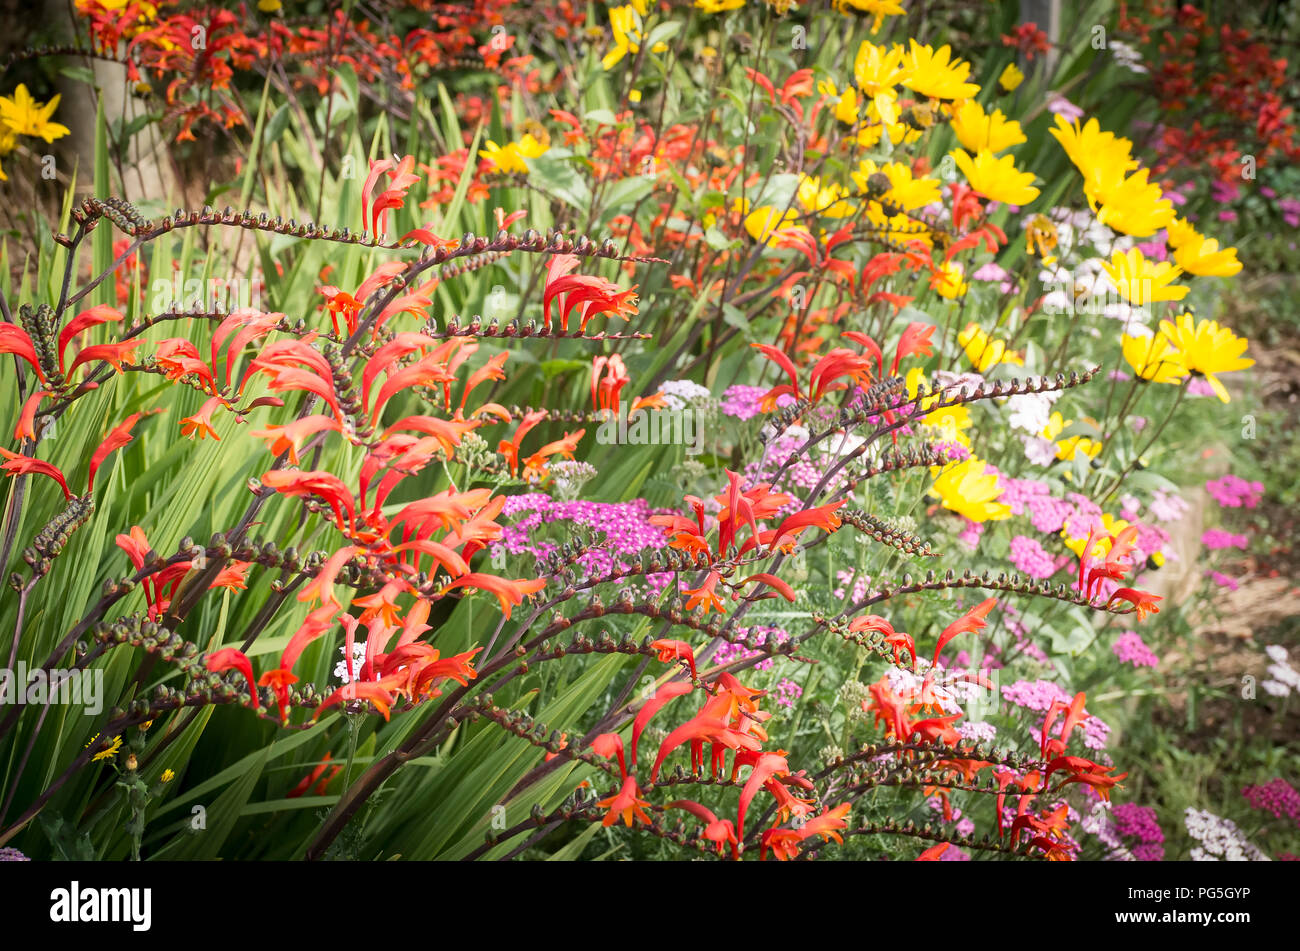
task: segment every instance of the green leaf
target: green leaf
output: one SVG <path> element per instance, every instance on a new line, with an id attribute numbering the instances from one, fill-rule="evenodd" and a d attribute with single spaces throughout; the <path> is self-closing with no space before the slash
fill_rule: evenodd
<path id="1" fill-rule="evenodd" d="M 205 809 L 205 827 L 183 832 L 155 854 L 155 858 L 171 860 L 210 860 L 218 857 L 222 847 L 237 823 L 260 778 L 271 749 L 265 746 L 259 753 L 245 758 L 242 773 L 234 783 Z"/>
<path id="2" fill-rule="evenodd" d="M 567 161 L 552 161 L 543 156 L 528 161 L 530 169 L 530 178 L 546 191 L 577 210 L 584 211 L 591 206 L 591 193 L 586 181 L 578 172 L 572 163 Z"/>

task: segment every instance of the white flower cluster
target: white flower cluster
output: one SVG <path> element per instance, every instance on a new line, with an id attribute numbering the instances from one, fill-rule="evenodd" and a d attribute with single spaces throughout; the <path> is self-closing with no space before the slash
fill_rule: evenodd
<path id="1" fill-rule="evenodd" d="M 969 715 L 966 707 L 972 705 L 980 706 L 989 703 L 991 696 L 997 694 L 997 681 L 990 671 L 963 671 L 945 668 L 937 670 L 937 675 L 925 676 L 932 663 L 924 658 L 917 658 L 916 673 L 903 668 L 891 668 L 886 675 L 890 690 L 900 697 L 908 698 L 912 703 L 925 703 L 937 706 L 946 714 L 961 713 Z M 970 723 L 971 728 L 979 725 Z"/>
<path id="2" fill-rule="evenodd" d="M 1269 676 L 1260 686 L 1272 696 L 1285 697 L 1292 693 L 1300 693 L 1300 672 L 1290 665 L 1287 650 L 1280 645 L 1271 645 L 1266 648 L 1266 653 L 1273 662 L 1267 669 Z"/>
<path id="3" fill-rule="evenodd" d="M 362 666 L 365 662 L 366 650 L 366 642 L 353 642 L 353 674 L 359 674 Z M 346 659 L 337 662 L 333 673 L 344 685 L 350 682 L 355 677 L 349 677 Z M 339 645 L 339 653 L 346 658 L 346 645 Z"/>
<path id="4" fill-rule="evenodd" d="M 1084 831 L 1095 836 L 1109 850 L 1108 859 L 1112 861 L 1136 861 L 1136 859 L 1117 834 L 1111 815 L 1109 802 L 1097 801 L 1090 812 L 1081 819 L 1080 828 Z"/>
<path id="5" fill-rule="evenodd" d="M 1145 74 L 1148 70 L 1143 63 L 1142 54 L 1135 48 L 1121 41 L 1109 40 L 1108 46 L 1118 64 L 1134 73 Z"/>
<path id="6" fill-rule="evenodd" d="M 1267 856 L 1247 840 L 1244 835 L 1234 822 L 1206 811 L 1188 807 L 1185 812 L 1185 824 L 1188 834 L 1202 845 L 1191 850 L 1192 861 L 1270 861 Z"/>
<path id="7" fill-rule="evenodd" d="M 708 388 L 692 381 L 683 379 L 683 380 L 668 381 L 662 384 L 659 391 L 663 396 L 669 409 L 674 410 L 680 410 L 690 405 L 703 403 L 711 399 L 712 395 Z"/>

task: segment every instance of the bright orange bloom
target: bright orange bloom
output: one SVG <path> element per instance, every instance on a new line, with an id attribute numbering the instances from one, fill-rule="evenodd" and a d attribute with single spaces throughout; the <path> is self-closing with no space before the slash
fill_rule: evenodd
<path id="1" fill-rule="evenodd" d="M 488 591 L 496 596 L 506 619 L 510 619 L 512 606 L 521 605 L 524 597 L 542 590 L 546 584 L 545 579 L 519 579 L 511 580 L 491 575 L 471 572 L 450 582 L 441 589 L 442 593 L 461 587 L 468 586 Z"/>
<path id="2" fill-rule="evenodd" d="M 679 640 L 660 639 L 652 642 L 649 646 L 656 651 L 659 660 L 666 663 L 675 660 L 685 660 L 689 666 L 692 678 L 698 678 L 693 650 L 686 642 Z"/>
<path id="3" fill-rule="evenodd" d="M 252 563 L 236 561 L 232 564 L 221 569 L 209 588 L 223 588 L 229 590 L 246 590 L 247 582 L 247 573 Z"/>
<path id="4" fill-rule="evenodd" d="M 725 845 L 730 845 L 733 859 L 739 857 L 738 842 L 732 822 L 728 820 L 719 820 L 713 812 L 697 802 L 689 800 L 678 800 L 669 804 L 666 808 L 687 811 L 705 823 L 704 838 L 716 844 L 718 853 L 722 855 Z"/>
<path id="5" fill-rule="evenodd" d="M 599 314 L 606 313 L 627 320 L 638 311 L 636 286 L 623 290 L 618 285 L 597 276 L 573 274 L 569 273 L 580 263 L 577 256 L 569 254 L 553 255 L 549 266 L 543 296 L 544 321 L 549 325 L 551 318 L 551 304 L 563 294 L 564 301 L 560 316 L 561 330 L 566 332 L 570 314 L 581 305 L 580 330 L 584 331 L 590 319 Z"/>
<path id="6" fill-rule="evenodd" d="M 19 421 L 16 425 L 14 432 L 14 439 L 20 442 L 26 438 L 35 438 L 35 422 L 36 412 L 42 399 L 54 396 L 54 393 L 38 390 L 25 400 L 19 415 Z"/>
<path id="7" fill-rule="evenodd" d="M 682 593 L 688 595 L 685 606 L 688 611 L 702 604 L 706 615 L 712 610 L 721 613 L 725 613 L 725 606 L 723 601 L 716 593 L 716 588 L 721 579 L 721 575 L 715 571 L 711 571 L 704 582 L 699 588 L 686 590 Z"/>
<path id="8" fill-rule="evenodd" d="M 284 495 L 294 497 L 314 495 L 327 501 L 334 513 L 338 525 L 341 529 L 352 526 L 355 520 L 355 503 L 351 494 L 342 481 L 331 473 L 324 471 L 290 470 L 270 470 L 262 475 L 262 484 Z M 347 516 L 346 523 L 344 517 L 345 511 Z"/>
<path id="9" fill-rule="evenodd" d="M 192 438 L 196 432 L 201 440 L 209 435 L 214 439 L 220 441 L 211 423 L 212 414 L 223 402 L 221 398 L 214 396 L 205 401 L 202 407 L 193 416 L 184 418 L 180 423 L 182 435 Z"/>
<path id="10" fill-rule="evenodd" d="M 847 822 L 845 818 L 851 809 L 851 803 L 845 802 L 829 810 L 825 810 L 818 816 L 805 822 L 801 829 L 804 839 L 817 835 L 822 836 L 825 841 L 833 841 L 842 844 L 843 840 L 838 832 L 847 828 Z"/>
<path id="11" fill-rule="evenodd" d="M 647 824 L 651 823 L 651 817 L 644 811 L 649 805 L 648 801 L 639 798 L 640 790 L 633 776 L 629 775 L 624 778 L 620 791 L 616 794 L 604 800 L 598 801 L 597 806 L 609 810 L 602 822 L 602 826 L 610 826 L 615 824 L 621 816 L 626 826 L 631 827 L 637 821 Z"/>
<path id="12" fill-rule="evenodd" d="M 1159 613 L 1159 609 L 1156 605 L 1163 597 L 1151 593 L 1130 588 L 1116 589 L 1107 603 L 1107 607 L 1118 599 L 1127 601 L 1133 605 L 1136 610 L 1139 621 L 1143 621 L 1148 613 Z"/>
<path id="13" fill-rule="evenodd" d="M 288 715 L 289 687 L 300 679 L 285 668 L 274 668 L 265 672 L 258 682 L 258 686 L 271 688 L 276 696 L 281 715 L 281 721 L 288 723 Z"/>
<path id="14" fill-rule="evenodd" d="M 621 357 L 615 354 L 610 356 L 601 355 L 593 358 L 591 377 L 591 393 L 593 409 L 599 411 L 607 410 L 617 414 L 620 408 L 620 392 L 631 380 Z M 602 380 L 601 376 L 603 371 L 605 375 Z"/>
<path id="15" fill-rule="evenodd" d="M 947 842 L 941 842 L 922 851 L 914 861 L 941 861 L 944 853 L 951 844 Z"/>
<path id="16" fill-rule="evenodd" d="M 914 641 L 909 633 L 894 631 L 891 623 L 882 617 L 874 615 L 864 615 L 851 621 L 848 628 L 849 632 L 878 632 L 884 635 L 883 642 L 892 648 L 894 664 L 900 664 L 900 651 L 906 650 L 910 659 L 912 669 L 915 670 L 916 660 L 916 651 Z"/>
<path id="17" fill-rule="evenodd" d="M 81 364 L 96 360 L 109 363 L 118 374 L 123 372 L 122 363 L 130 359 L 142 344 L 139 339 L 119 343 L 94 345 L 86 347 L 78 354 L 66 372 L 70 376 Z"/>
<path id="18" fill-rule="evenodd" d="M 543 410 L 538 410 L 524 415 L 512 438 L 508 441 L 502 439 L 498 446 L 498 453 L 504 456 L 512 474 L 517 476 L 518 472 L 520 446 L 525 435 L 547 417 L 547 412 Z"/>
<path id="19" fill-rule="evenodd" d="M 340 687 L 321 703 L 313 713 L 313 721 L 319 718 L 320 713 L 327 708 L 339 703 L 356 700 L 366 700 L 373 704 L 387 721 L 394 698 L 383 682 L 369 681 L 352 681 Z"/>
<path id="20" fill-rule="evenodd" d="M 651 719 L 657 714 L 662 707 L 675 698 L 691 693 L 695 689 L 691 683 L 681 682 L 672 682 L 660 687 L 651 698 L 643 704 L 634 720 L 633 727 L 630 760 L 634 767 L 637 761 L 637 752 L 639 738 Z"/>
<path id="21" fill-rule="evenodd" d="M 307 438 L 323 431 L 340 431 L 342 426 L 332 417 L 319 414 L 313 414 L 284 425 L 270 425 L 262 430 L 253 431 L 250 435 L 266 441 L 269 451 L 278 456 L 287 451 L 289 462 L 295 465 L 299 463 L 298 451 Z"/>
<path id="22" fill-rule="evenodd" d="M 932 665 L 937 665 L 939 655 L 946 644 L 956 636 L 963 633 L 978 631 L 986 626 L 985 618 L 996 603 L 996 598 L 990 598 L 966 612 L 963 616 L 951 624 L 941 633 L 937 642 L 932 661 Z"/>

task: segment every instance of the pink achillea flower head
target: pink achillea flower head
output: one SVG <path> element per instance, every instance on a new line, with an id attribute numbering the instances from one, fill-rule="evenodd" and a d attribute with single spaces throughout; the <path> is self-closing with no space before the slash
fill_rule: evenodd
<path id="1" fill-rule="evenodd" d="M 1149 509 L 1156 520 L 1164 522 L 1177 521 L 1186 513 L 1189 507 L 1187 502 L 1180 496 L 1167 493 L 1157 488 L 1153 494 Z"/>
<path id="2" fill-rule="evenodd" d="M 1202 545 L 1211 550 L 1220 550 L 1233 547 L 1244 550 L 1248 547 L 1249 538 L 1245 535 L 1239 535 L 1216 529 L 1211 529 L 1203 533 L 1201 540 Z"/>
<path id="3" fill-rule="evenodd" d="M 1238 507 L 1255 508 L 1263 496 L 1264 486 L 1259 481 L 1249 482 L 1237 476 L 1229 474 L 1217 480 L 1211 480 L 1206 483 L 1206 489 L 1222 507 Z"/>
<path id="4" fill-rule="evenodd" d="M 1010 545 L 1010 560 L 1018 571 L 1033 578 L 1046 579 L 1055 573 L 1055 561 L 1036 539 L 1027 536 L 1019 535 L 1012 538 Z"/>
<path id="5" fill-rule="evenodd" d="M 1253 809 L 1269 811 L 1278 820 L 1285 816 L 1300 829 L 1300 792 L 1284 779 L 1279 777 L 1265 784 L 1257 785 L 1249 785 L 1243 788 L 1242 793 Z"/>
<path id="6" fill-rule="evenodd" d="M 1131 664 L 1135 667 L 1156 667 L 1160 660 L 1145 644 L 1136 631 L 1129 630 L 1123 633 L 1112 645 L 1112 652 L 1121 662 Z"/>

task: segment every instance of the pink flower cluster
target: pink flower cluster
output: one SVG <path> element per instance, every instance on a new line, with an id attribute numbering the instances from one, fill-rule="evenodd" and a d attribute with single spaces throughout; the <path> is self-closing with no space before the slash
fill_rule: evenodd
<path id="1" fill-rule="evenodd" d="M 1013 515 L 1028 514 L 1035 529 L 1045 533 L 1058 533 L 1074 509 L 1070 502 L 1052 497 L 1047 483 L 1038 480 L 1009 478 L 1004 476 L 999 479 L 1004 493 L 999 497 L 999 501 L 1009 505 Z"/>
<path id="2" fill-rule="evenodd" d="M 782 678 L 771 691 L 771 695 L 776 704 L 790 708 L 794 707 L 794 702 L 802 696 L 803 688 L 789 678 Z"/>
<path id="3" fill-rule="evenodd" d="M 1056 700 L 1069 704 L 1073 698 L 1054 682 L 1040 679 L 1036 681 L 1019 681 L 1001 688 L 1002 697 L 1016 706 L 1045 713 Z M 1096 715 L 1086 715 L 1080 724 L 1084 735 L 1083 742 L 1085 747 L 1096 750 L 1104 748 L 1111 728 Z M 1042 723 L 1038 722 L 1035 730 L 1041 730 Z"/>
<path id="4" fill-rule="evenodd" d="M 1244 550 L 1248 547 L 1249 540 L 1246 535 L 1240 535 L 1217 529 L 1211 529 L 1203 533 L 1201 540 L 1202 545 L 1211 550 L 1220 550 L 1232 547 Z"/>
<path id="5" fill-rule="evenodd" d="M 726 415 L 742 421 L 748 420 L 762 413 L 759 404 L 763 396 L 768 392 L 767 388 L 757 386 L 735 385 L 724 391 L 721 403 L 721 410 Z"/>
<path id="6" fill-rule="evenodd" d="M 1130 630 L 1123 633 L 1112 645 L 1112 652 L 1121 662 L 1131 664 L 1135 667 L 1156 667 L 1159 662 L 1158 658 L 1143 641 L 1136 631 Z"/>
<path id="7" fill-rule="evenodd" d="M 1246 786 L 1241 792 L 1253 808 L 1270 812 L 1277 818 L 1287 817 L 1300 828 L 1300 792 L 1284 779 L 1279 777 L 1265 784 Z"/>
<path id="8" fill-rule="evenodd" d="M 1206 483 L 1206 489 L 1222 507 L 1235 507 L 1255 508 L 1261 499 L 1264 491 L 1263 483 L 1257 481 L 1249 482 L 1237 476 L 1229 474 L 1217 480 L 1211 480 Z"/>
<path id="9" fill-rule="evenodd" d="M 1114 805 L 1111 811 L 1116 833 L 1122 837 L 1136 840 L 1137 843 L 1128 850 L 1137 861 L 1161 861 L 1164 857 L 1164 835 L 1158 823 L 1155 810 L 1151 808 L 1129 803 Z"/>
<path id="10" fill-rule="evenodd" d="M 649 517 L 656 513 L 643 498 L 620 503 L 604 503 L 588 501 L 560 501 L 540 492 L 507 497 L 502 515 L 515 521 L 504 526 L 501 538 L 492 548 L 492 553 L 530 554 L 537 558 L 557 551 L 560 544 L 542 537 L 548 525 L 559 523 L 564 533 L 571 536 L 575 527 L 592 530 L 604 536 L 602 546 L 585 554 L 578 560 L 581 567 L 591 575 L 604 573 L 616 568 L 627 569 L 634 565 L 634 559 L 618 556 L 637 556 L 645 549 L 660 550 L 666 546 L 667 538 L 663 529 L 650 523 Z M 672 577 L 669 572 L 645 577 L 653 594 L 662 591 Z"/>
<path id="11" fill-rule="evenodd" d="M 1018 534 L 1010 541 L 1010 560 L 1019 572 L 1033 578 L 1040 579 L 1050 578 L 1056 569 L 1055 560 L 1036 539 Z"/>

